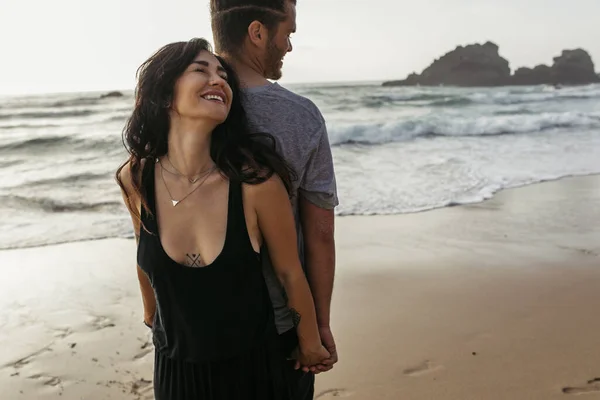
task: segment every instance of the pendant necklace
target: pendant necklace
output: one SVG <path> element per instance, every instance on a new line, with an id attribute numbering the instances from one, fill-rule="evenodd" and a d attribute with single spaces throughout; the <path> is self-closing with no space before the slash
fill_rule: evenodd
<path id="1" fill-rule="evenodd" d="M 171 194 L 166 182 L 163 171 L 166 169 L 161 165 L 163 164 L 159 162 L 159 163 L 161 167 L 161 175 L 163 182 L 171 200 L 173 207 L 175 207 L 193 193 L 200 187 L 202 186 L 207 179 L 216 168 L 216 165 L 213 165 L 206 173 L 203 180 L 201 181 L 199 185 L 195 187 L 195 188 L 182 198 L 179 200 L 175 200 Z"/>

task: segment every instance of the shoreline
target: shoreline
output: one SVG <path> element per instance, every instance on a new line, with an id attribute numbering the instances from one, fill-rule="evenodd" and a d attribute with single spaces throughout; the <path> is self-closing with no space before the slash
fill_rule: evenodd
<path id="1" fill-rule="evenodd" d="M 567 175 L 556 178 L 550 178 L 539 181 L 501 188 L 491 193 L 490 196 L 478 201 L 461 203 L 457 202 L 451 202 L 445 205 L 419 210 L 396 213 L 382 214 L 336 214 L 336 220 L 339 218 L 361 218 L 397 216 L 420 214 L 456 207 L 467 207 L 485 203 L 492 200 L 497 196 L 507 191 L 517 190 L 531 186 L 539 185 L 566 180 L 592 177 L 600 177 L 600 172 L 577 175 Z M 0 252 L 5 251 L 30 249 L 51 246 L 62 245 L 70 243 L 85 243 L 115 239 L 122 239 L 126 240 L 134 238 L 133 234 L 125 236 L 106 236 L 94 238 L 85 238 L 74 240 L 68 240 L 34 245 L 30 245 L 18 247 L 8 247 L 4 248 L 0 247 Z"/>
<path id="2" fill-rule="evenodd" d="M 589 399 L 600 396 L 600 384 L 594 379 L 600 375 L 600 322 L 595 317 L 595 305 L 600 303 L 600 204 L 600 176 L 585 176 L 505 190 L 485 202 L 412 214 L 369 216 L 347 216 L 338 220 L 336 232 L 337 261 L 336 283 L 332 306 L 332 326 L 341 360 L 331 372 L 317 376 L 316 399 L 445 399 L 452 400 L 475 399 L 498 400 L 512 399 L 557 400 L 567 395 L 588 394 Z M 142 307 L 135 269 L 135 240 L 115 238 L 0 251 L 0 262 L 5 272 L 0 284 L 0 382 L 4 395 L 13 400 L 45 399 L 86 400 L 123 399 L 152 400 L 153 350 L 148 329 L 141 324 Z"/>

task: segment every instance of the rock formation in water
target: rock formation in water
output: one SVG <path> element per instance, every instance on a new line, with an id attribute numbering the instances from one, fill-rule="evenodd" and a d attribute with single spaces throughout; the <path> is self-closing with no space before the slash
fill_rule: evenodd
<path id="1" fill-rule="evenodd" d="M 561 55 L 553 59 L 554 63 L 551 69 L 551 83 L 557 84 L 572 85 L 600 82 L 600 79 L 595 71 L 594 64 L 590 55 L 584 49 L 576 49 L 574 50 L 564 50 Z"/>
<path id="2" fill-rule="evenodd" d="M 553 66 L 539 65 L 534 68 L 521 67 L 512 74 L 507 60 L 500 56 L 498 45 L 488 41 L 484 44 L 473 44 L 466 46 L 460 46 L 436 60 L 420 74 L 410 74 L 405 80 L 384 82 L 383 86 L 439 86 L 437 85 L 470 87 L 485 86 L 522 85 L 537 85 L 541 84 L 566 85 L 586 84 L 600 82 L 600 77 L 595 73 L 593 61 L 588 53 L 584 49 L 564 50 L 560 56 L 554 58 Z"/>
<path id="3" fill-rule="evenodd" d="M 548 66 L 542 64 L 533 68 L 533 69 L 525 67 L 518 68 L 510 78 L 510 84 L 515 85 L 535 85 L 546 84 L 552 81 L 552 68 Z"/>
<path id="4" fill-rule="evenodd" d="M 101 99 L 106 98 L 113 98 L 118 97 L 122 97 L 125 95 L 121 92 L 117 91 L 111 91 L 100 96 Z"/>

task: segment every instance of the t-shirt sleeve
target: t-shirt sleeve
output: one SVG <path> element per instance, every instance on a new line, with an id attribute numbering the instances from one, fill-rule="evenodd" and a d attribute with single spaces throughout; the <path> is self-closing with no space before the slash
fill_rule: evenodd
<path id="1" fill-rule="evenodd" d="M 328 209 L 334 209 L 339 203 L 337 193 L 336 181 L 331 150 L 326 126 L 323 121 L 318 131 L 314 136 L 317 142 L 309 157 L 299 189 L 301 195 L 312 203 L 321 208 Z"/>

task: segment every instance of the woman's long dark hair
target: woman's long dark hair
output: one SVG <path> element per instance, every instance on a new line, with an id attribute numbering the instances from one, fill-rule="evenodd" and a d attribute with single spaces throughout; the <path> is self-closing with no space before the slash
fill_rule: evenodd
<path id="1" fill-rule="evenodd" d="M 170 122 L 169 112 L 173 99 L 175 83 L 202 50 L 213 52 L 210 44 L 204 39 L 195 38 L 187 42 L 179 42 L 168 44 L 160 49 L 141 65 L 137 71 L 138 82 L 136 88 L 134 109 L 123 130 L 123 142 L 129 154 L 128 160 L 119 167 L 116 173 L 117 182 L 127 196 L 130 210 L 140 219 L 137 209 L 131 201 L 132 194 L 125 190 L 121 177 L 121 170 L 129 164 L 133 188 L 141 200 L 143 207 L 149 212 L 140 172 L 143 160 L 151 162 L 167 153 Z M 242 103 L 242 94 L 237 76 L 231 67 L 221 58 L 217 56 L 227 74 L 227 80 L 233 92 L 231 108 L 226 120 L 215 128 L 212 134 L 210 151 L 211 157 L 220 170 L 229 180 L 255 184 L 263 182 L 275 174 L 281 178 L 288 192 L 292 194 L 291 185 L 296 176 L 294 172 L 276 150 L 276 142 L 272 135 L 265 133 L 251 133 Z"/>

